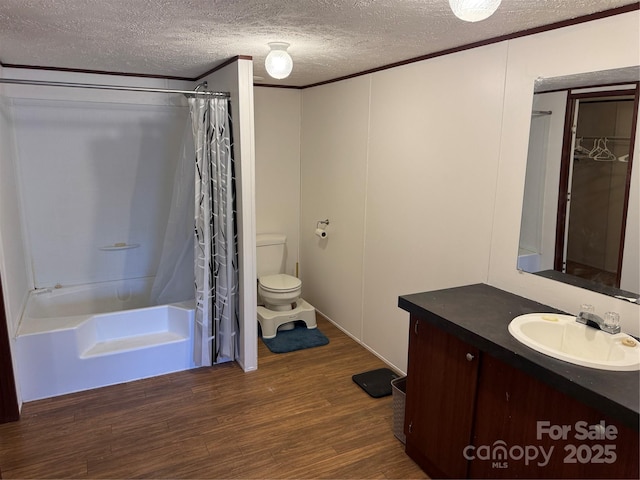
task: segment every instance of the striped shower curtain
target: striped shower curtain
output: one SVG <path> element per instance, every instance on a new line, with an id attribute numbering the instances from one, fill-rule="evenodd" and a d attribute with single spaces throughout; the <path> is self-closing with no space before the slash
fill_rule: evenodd
<path id="1" fill-rule="evenodd" d="M 206 366 L 234 359 L 238 348 L 239 312 L 239 291 L 235 188 L 235 172 L 228 98 L 190 98 L 189 101 L 195 145 L 196 162 L 195 179 L 195 249 L 194 256 L 196 297 L 194 359 L 196 365 Z"/>

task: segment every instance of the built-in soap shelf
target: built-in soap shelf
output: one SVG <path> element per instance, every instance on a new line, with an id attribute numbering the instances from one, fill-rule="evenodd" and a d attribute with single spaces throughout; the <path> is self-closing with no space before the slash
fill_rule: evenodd
<path id="1" fill-rule="evenodd" d="M 141 245 L 136 243 L 130 244 L 123 242 L 119 242 L 114 244 L 99 247 L 99 249 L 104 251 L 123 250 L 137 248 Z"/>

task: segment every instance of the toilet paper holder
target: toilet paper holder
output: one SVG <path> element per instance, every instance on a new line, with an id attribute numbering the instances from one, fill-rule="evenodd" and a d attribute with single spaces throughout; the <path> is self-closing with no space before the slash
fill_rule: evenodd
<path id="1" fill-rule="evenodd" d="M 325 227 L 330 224 L 329 223 L 329 219 L 325 219 L 327 220 L 323 220 L 317 221 L 315 233 L 315 235 L 322 239 L 326 239 L 327 237 L 327 232 L 325 231 Z"/>

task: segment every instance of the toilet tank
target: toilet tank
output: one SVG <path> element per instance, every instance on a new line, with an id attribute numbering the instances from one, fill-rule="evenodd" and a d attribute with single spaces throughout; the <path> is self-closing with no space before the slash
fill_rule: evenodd
<path id="1" fill-rule="evenodd" d="M 285 234 L 258 234 L 256 238 L 257 272 L 257 278 L 267 275 L 272 275 L 285 272 L 285 266 L 286 258 L 285 254 L 286 238 Z"/>

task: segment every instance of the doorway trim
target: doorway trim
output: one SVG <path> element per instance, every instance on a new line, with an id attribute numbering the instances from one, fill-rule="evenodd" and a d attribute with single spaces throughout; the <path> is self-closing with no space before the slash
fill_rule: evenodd
<path id="1" fill-rule="evenodd" d="M 577 101 L 590 98 L 633 96 L 634 103 L 630 137 L 629 160 L 625 182 L 624 207 L 622 218 L 619 250 L 617 262 L 616 281 L 616 288 L 620 287 L 628 207 L 631 184 L 631 175 L 633 163 L 635 139 L 637 127 L 640 97 L 640 82 L 636 82 L 635 87 L 618 90 L 593 91 L 581 93 L 568 92 L 567 103 L 565 114 L 564 130 L 559 185 L 554 260 L 554 270 L 564 272 L 564 255 L 567 205 L 569 200 L 569 186 L 571 162 L 573 143 L 573 123 Z"/>
<path id="2" fill-rule="evenodd" d="M 0 423 L 5 423 L 19 420 L 19 409 L 10 345 L 2 284 L 0 279 Z"/>

